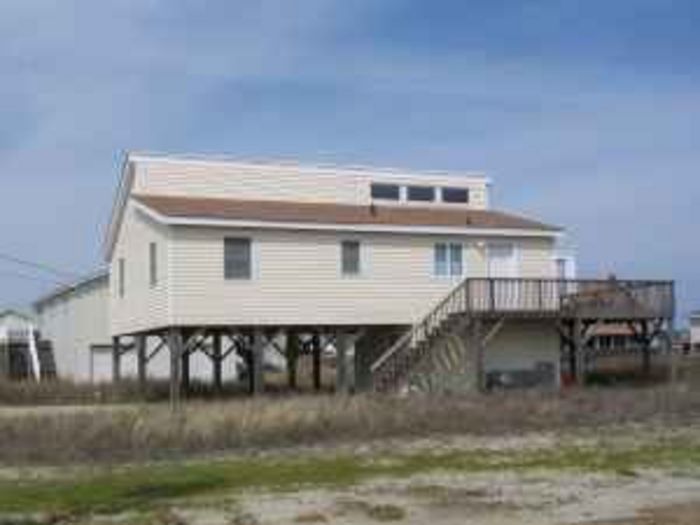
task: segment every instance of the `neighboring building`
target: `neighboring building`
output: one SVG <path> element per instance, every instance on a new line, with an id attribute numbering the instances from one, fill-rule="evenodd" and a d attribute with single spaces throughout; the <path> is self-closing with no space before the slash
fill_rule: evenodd
<path id="1" fill-rule="evenodd" d="M 696 353 L 700 352 L 700 311 L 691 313 L 690 318 L 690 349 L 691 353 Z"/>
<path id="2" fill-rule="evenodd" d="M 60 288 L 43 297 L 34 303 L 37 321 L 42 337 L 52 343 L 58 376 L 65 380 L 98 382 L 111 380 L 113 375 L 112 340 L 110 329 L 109 273 L 105 270 L 69 285 Z M 152 378 L 167 378 L 169 374 L 169 362 L 166 353 L 156 353 L 151 361 L 149 371 Z M 207 359 L 194 359 L 193 376 L 211 377 L 210 366 Z M 135 376 L 137 371 L 136 361 L 132 353 L 124 357 L 123 369 L 124 376 Z"/>
<path id="3" fill-rule="evenodd" d="M 589 341 L 589 345 L 598 355 L 633 353 L 640 350 L 640 345 L 633 330 L 629 325 L 623 324 L 608 324 L 596 326 L 592 329 Z"/>
<path id="4" fill-rule="evenodd" d="M 58 376 L 64 379 L 82 381 L 111 378 L 111 336 L 109 330 L 109 280 L 107 271 L 103 271 L 72 284 L 61 287 L 35 302 L 34 307 L 42 337 L 52 342 Z M 99 349 L 105 349 L 101 354 Z"/>
<path id="5" fill-rule="evenodd" d="M 0 311 L 0 379 L 5 378 L 21 379 L 31 377 L 39 380 L 42 376 L 42 362 L 39 349 L 40 345 L 37 337 L 34 320 L 31 316 L 15 310 Z"/>
<path id="6" fill-rule="evenodd" d="M 34 319 L 29 315 L 15 310 L 9 309 L 0 312 L 0 342 L 6 342 L 12 340 L 24 340 L 28 338 L 28 333 L 34 324 Z"/>

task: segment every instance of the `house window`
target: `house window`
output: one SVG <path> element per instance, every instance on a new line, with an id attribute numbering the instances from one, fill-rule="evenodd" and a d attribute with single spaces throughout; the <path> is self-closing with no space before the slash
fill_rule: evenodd
<path id="1" fill-rule="evenodd" d="M 154 289 L 158 284 L 158 279 L 157 256 L 157 245 L 154 241 L 149 244 L 149 264 L 150 286 Z"/>
<path id="2" fill-rule="evenodd" d="M 416 201 L 431 202 L 435 200 L 435 188 L 428 186 L 408 186 L 407 190 L 408 194 L 408 200 L 412 201 Z"/>
<path id="3" fill-rule="evenodd" d="M 224 238 L 224 275 L 226 280 L 243 279 L 250 279 L 252 275 L 251 246 L 251 240 L 247 238 Z"/>
<path id="4" fill-rule="evenodd" d="M 123 298 L 125 294 L 125 258 L 118 258 L 118 294 L 120 298 Z"/>
<path id="5" fill-rule="evenodd" d="M 400 190 L 399 186 L 394 184 L 372 183 L 371 186 L 371 199 L 389 200 L 393 200 L 398 201 L 400 198 Z"/>
<path id="6" fill-rule="evenodd" d="M 461 244 L 457 243 L 436 243 L 434 247 L 434 275 L 441 277 L 460 277 L 463 273 L 463 248 Z"/>
<path id="7" fill-rule="evenodd" d="M 360 241 L 342 241 L 341 246 L 341 273 L 345 276 L 350 276 L 359 275 L 361 271 Z"/>
<path id="8" fill-rule="evenodd" d="M 449 187 L 443 187 L 442 190 L 442 201 L 448 203 L 469 203 L 469 193 L 468 189 L 463 188 Z"/>

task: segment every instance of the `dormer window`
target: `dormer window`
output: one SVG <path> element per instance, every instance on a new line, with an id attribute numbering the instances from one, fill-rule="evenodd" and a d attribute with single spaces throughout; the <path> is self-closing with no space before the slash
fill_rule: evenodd
<path id="1" fill-rule="evenodd" d="M 371 186 L 371 198 L 374 200 L 389 200 L 398 201 L 400 198 L 400 187 L 394 184 L 372 183 Z"/>
<path id="2" fill-rule="evenodd" d="M 435 200 L 435 188 L 428 186 L 407 186 L 407 197 L 409 201 L 431 202 Z"/>
<path id="3" fill-rule="evenodd" d="M 446 203 L 460 203 L 465 204 L 469 202 L 469 190 L 465 188 L 449 187 L 442 187 L 442 201 Z"/>

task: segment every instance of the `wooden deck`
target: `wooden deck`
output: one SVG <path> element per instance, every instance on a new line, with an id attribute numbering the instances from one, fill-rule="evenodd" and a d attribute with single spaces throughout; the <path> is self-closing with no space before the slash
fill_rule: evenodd
<path id="1" fill-rule="evenodd" d="M 627 323 L 644 349 L 644 367 L 648 368 L 650 347 L 653 340 L 660 337 L 671 338 L 675 313 L 675 290 L 673 281 L 623 280 L 612 279 L 597 280 L 524 279 L 512 278 L 467 278 L 456 287 L 420 321 L 414 325 L 374 362 L 371 369 L 375 384 L 380 390 L 395 387 L 408 371 L 428 353 L 433 342 L 458 327 L 480 332 L 483 320 L 497 324 L 508 318 L 529 319 L 547 319 L 555 323 L 562 337 L 562 350 L 572 374 L 583 382 L 583 360 L 586 345 L 594 326 L 607 323 Z M 483 348 L 479 348 L 479 361 L 483 366 Z M 468 337 L 479 339 L 479 335 L 472 334 Z"/>

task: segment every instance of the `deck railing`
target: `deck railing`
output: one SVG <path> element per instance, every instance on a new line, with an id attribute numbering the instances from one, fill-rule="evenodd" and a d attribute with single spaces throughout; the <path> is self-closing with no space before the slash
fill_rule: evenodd
<path id="1" fill-rule="evenodd" d="M 518 278 L 467 278 L 458 285 L 419 322 L 414 325 L 387 350 L 370 368 L 374 377 L 386 368 L 389 381 L 406 367 L 413 352 L 432 337 L 450 317 L 458 313 L 468 317 L 507 315 L 545 317 L 576 317 L 617 321 L 636 319 L 673 318 L 675 314 L 674 282 L 668 281 L 619 280 L 615 279 L 600 280 L 522 279 Z"/>
<path id="2" fill-rule="evenodd" d="M 614 319 L 655 318 L 670 318 L 675 314 L 674 284 L 670 281 L 614 280 L 575 280 L 498 278 L 470 279 L 465 280 L 452 293 L 465 296 L 464 312 L 477 314 L 517 312 L 521 313 L 566 315 L 575 313 L 582 317 Z"/>

